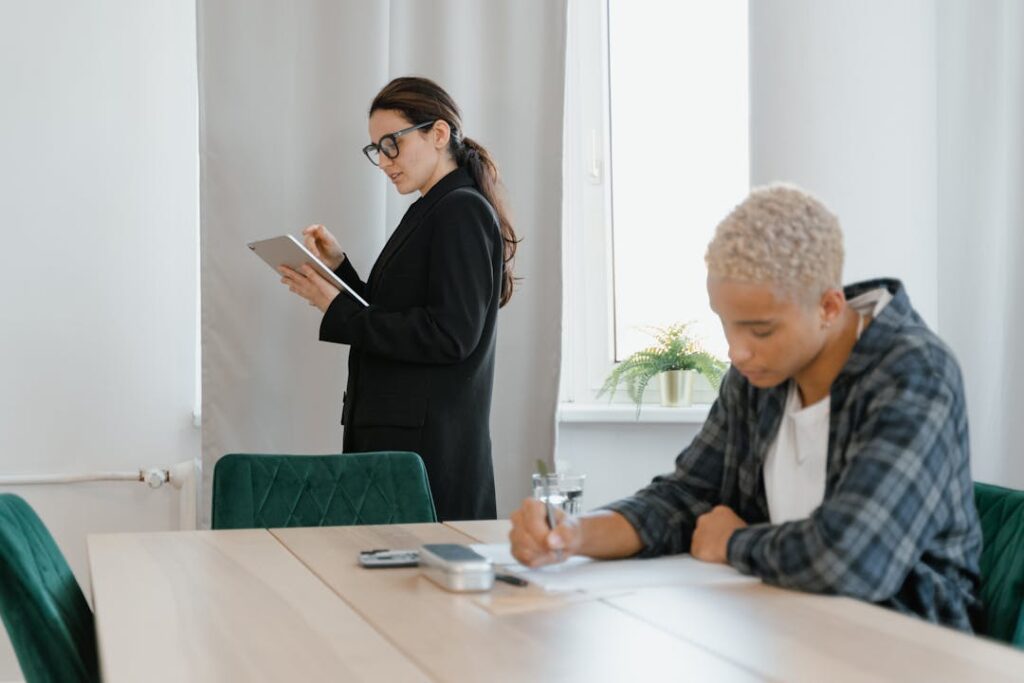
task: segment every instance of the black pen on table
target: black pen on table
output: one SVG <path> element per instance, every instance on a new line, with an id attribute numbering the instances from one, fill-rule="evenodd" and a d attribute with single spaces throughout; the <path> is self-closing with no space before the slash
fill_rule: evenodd
<path id="1" fill-rule="evenodd" d="M 527 580 L 520 577 L 509 574 L 499 573 L 495 573 L 495 580 L 503 582 L 512 585 L 522 587 L 529 585 Z"/>

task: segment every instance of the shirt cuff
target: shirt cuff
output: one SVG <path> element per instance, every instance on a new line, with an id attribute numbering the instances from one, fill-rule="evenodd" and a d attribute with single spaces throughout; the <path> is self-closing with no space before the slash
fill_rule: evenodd
<path id="1" fill-rule="evenodd" d="M 345 327 L 348 321 L 354 313 L 364 308 L 343 291 L 332 300 L 324 314 L 319 328 L 319 339 L 323 341 L 343 343 L 348 343 Z"/>
<path id="2" fill-rule="evenodd" d="M 754 548 L 771 528 L 771 524 L 757 524 L 735 530 L 727 543 L 727 563 L 744 574 L 754 574 L 753 560 Z"/>
<path id="3" fill-rule="evenodd" d="M 347 254 L 343 254 L 343 259 L 340 265 L 334 271 L 335 274 L 342 279 L 348 281 L 352 280 L 354 281 L 358 281 L 358 276 L 355 270 L 347 256 Z"/>

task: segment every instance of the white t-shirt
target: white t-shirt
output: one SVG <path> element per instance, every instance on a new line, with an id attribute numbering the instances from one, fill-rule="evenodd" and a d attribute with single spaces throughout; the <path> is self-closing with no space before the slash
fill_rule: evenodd
<path id="1" fill-rule="evenodd" d="M 790 379 L 785 408 L 776 438 L 768 450 L 763 472 L 767 500 L 771 523 L 775 524 L 807 518 L 823 501 L 825 487 L 830 417 L 830 395 L 812 405 L 803 407 L 796 382 Z M 876 317 L 893 298 L 886 288 L 877 288 L 852 299 L 847 304 L 861 315 L 861 325 L 865 316 Z M 858 339 L 863 329 L 858 325 Z"/>

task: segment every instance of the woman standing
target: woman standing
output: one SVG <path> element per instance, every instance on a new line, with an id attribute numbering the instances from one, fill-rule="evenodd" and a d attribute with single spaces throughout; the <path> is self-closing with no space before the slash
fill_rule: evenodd
<path id="1" fill-rule="evenodd" d="M 486 150 L 464 135 L 459 110 L 447 92 L 429 79 L 408 77 L 393 80 L 373 99 L 369 114 L 370 143 L 362 152 L 387 175 L 400 194 L 420 193 L 384 247 L 365 282 L 325 226 L 315 225 L 303 230 L 307 246 L 371 304 L 365 308 L 306 267 L 300 272 L 282 268 L 283 282 L 323 312 L 320 340 L 350 345 L 348 384 L 343 400 L 344 452 L 406 450 L 418 453 L 424 460 L 439 518 L 443 520 L 494 519 L 496 512 L 489 420 L 493 383 L 497 312 L 512 296 L 514 280 L 511 267 L 518 242 L 501 197 L 497 168 Z"/>

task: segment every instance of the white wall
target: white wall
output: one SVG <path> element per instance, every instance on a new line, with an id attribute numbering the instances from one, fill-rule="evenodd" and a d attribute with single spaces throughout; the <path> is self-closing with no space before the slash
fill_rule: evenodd
<path id="1" fill-rule="evenodd" d="M 601 423 L 579 422 L 561 422 L 559 426 L 557 466 L 560 471 L 568 471 L 586 475 L 583 497 L 583 509 L 590 510 L 630 495 L 649 483 L 653 477 L 673 471 L 675 458 L 695 437 L 701 425 L 692 423 L 610 422 Z"/>
<path id="2" fill-rule="evenodd" d="M 4 243 L 0 282 L 0 474 L 129 469 L 190 459 L 198 455 L 198 432 L 191 425 L 195 383 L 196 135 L 195 6 L 190 0 L 141 4 L 132 0 L 65 1 L 0 3 L 0 222 Z M 38 510 L 89 595 L 85 533 L 176 527 L 177 500 L 172 490 L 149 491 L 143 484 L 117 483 L 16 489 Z M 0 681 L 18 676 L 13 654 L 5 642 L 0 653 Z"/>

